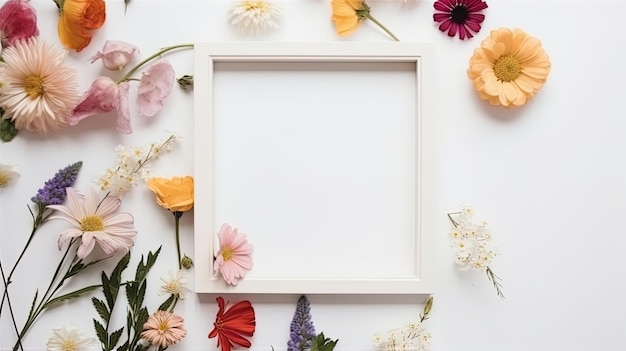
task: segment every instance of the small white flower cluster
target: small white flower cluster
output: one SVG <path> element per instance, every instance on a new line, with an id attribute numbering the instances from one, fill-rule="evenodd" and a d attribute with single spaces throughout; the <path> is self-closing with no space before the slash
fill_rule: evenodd
<path id="1" fill-rule="evenodd" d="M 472 222 L 473 209 L 470 207 L 464 207 L 461 212 L 448 214 L 453 226 L 449 233 L 452 248 L 455 250 L 455 260 L 459 270 L 477 270 L 482 271 L 487 269 L 495 257 L 499 254 L 497 248 L 494 243 L 492 234 L 487 227 L 487 223 L 483 221 L 478 225 Z"/>
<path id="2" fill-rule="evenodd" d="M 138 181 L 149 178 L 151 174 L 151 168 L 149 163 L 172 149 L 173 143 L 179 139 L 175 134 L 170 134 L 170 136 L 163 141 L 155 142 L 143 147 L 130 147 L 122 145 L 118 145 L 115 149 L 117 155 L 117 159 L 114 166 L 106 170 L 105 174 L 96 179 L 99 189 L 112 195 L 120 196 L 128 192 L 133 186 L 137 185 Z"/>
<path id="3" fill-rule="evenodd" d="M 375 350 L 386 351 L 424 351 L 429 350 L 431 334 L 425 331 L 421 323 L 413 323 L 411 322 L 403 328 L 399 328 L 388 331 L 384 335 L 378 334 L 374 336 Z"/>

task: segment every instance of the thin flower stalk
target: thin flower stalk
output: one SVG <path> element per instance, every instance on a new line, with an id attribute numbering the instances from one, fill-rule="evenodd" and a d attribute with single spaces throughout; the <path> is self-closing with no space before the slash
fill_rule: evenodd
<path id="1" fill-rule="evenodd" d="M 400 41 L 389 29 L 371 15 L 371 13 L 368 13 L 366 17 L 378 26 L 394 40 L 398 42 Z"/>
<path id="2" fill-rule="evenodd" d="M 126 74 L 117 80 L 116 81 L 117 84 L 127 81 L 131 80 L 133 74 L 138 70 L 145 64 L 171 50 L 187 48 L 193 48 L 195 44 L 188 43 L 190 44 L 182 44 L 166 47 L 158 51 L 152 55 L 148 57 L 129 70 Z"/>

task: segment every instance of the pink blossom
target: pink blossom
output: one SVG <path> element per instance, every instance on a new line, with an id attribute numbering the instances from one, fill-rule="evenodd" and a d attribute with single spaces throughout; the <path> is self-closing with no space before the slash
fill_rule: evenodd
<path id="1" fill-rule="evenodd" d="M 223 224 L 218 234 L 220 249 L 215 260 L 214 267 L 214 271 L 219 271 L 226 282 L 236 286 L 239 280 L 245 278 L 247 271 L 251 270 L 253 264 L 252 257 L 253 248 L 248 242 L 245 234 L 238 232 L 237 228 L 232 228 L 227 224 Z"/>
<path id="2" fill-rule="evenodd" d="M 148 68 L 143 74 L 140 81 L 137 102 L 139 113 L 145 116 L 151 117 L 155 115 L 162 109 L 164 101 L 170 93 L 175 81 L 175 73 L 170 63 L 165 60 L 160 60 Z"/>
<path id="3" fill-rule="evenodd" d="M 117 114 L 117 119 L 116 126 L 118 131 L 125 134 L 133 133 L 130 124 L 130 113 L 128 105 L 128 94 L 129 84 L 126 82 L 119 85 L 109 77 L 101 76 L 96 79 L 81 99 L 78 105 L 72 111 L 68 121 L 69 125 L 75 125 L 80 121 L 88 117 L 105 113 L 116 110 Z"/>
<path id="4" fill-rule="evenodd" d="M 107 40 L 104 45 L 103 50 L 98 52 L 91 59 L 91 63 L 94 63 L 97 59 L 102 59 L 103 64 L 106 69 L 115 71 L 122 70 L 132 59 L 135 53 L 139 51 L 137 47 L 122 41 Z"/>
<path id="5" fill-rule="evenodd" d="M 2 37 L 1 41 L 3 47 L 13 46 L 15 42 L 21 39 L 26 39 L 40 34 L 37 25 L 37 18 L 35 10 L 26 0 L 8 0 L 0 8 L 0 32 Z"/>

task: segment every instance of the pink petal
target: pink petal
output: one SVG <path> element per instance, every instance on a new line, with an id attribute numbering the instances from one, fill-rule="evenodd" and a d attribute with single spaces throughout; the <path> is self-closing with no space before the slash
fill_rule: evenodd
<path id="1" fill-rule="evenodd" d="M 162 109 L 164 101 L 170 93 L 175 81 L 175 73 L 169 62 L 162 60 L 150 66 L 146 72 L 144 72 L 140 81 L 137 102 L 140 115 L 151 117 L 155 115 Z"/>
<path id="2" fill-rule="evenodd" d="M 131 61 L 133 57 L 138 51 L 137 47 L 126 42 L 120 41 L 107 40 L 104 45 L 103 50 L 99 52 L 91 58 L 91 63 L 94 63 L 97 59 L 102 59 L 103 64 L 106 69 L 117 71 L 122 69 Z"/>
<path id="3" fill-rule="evenodd" d="M 119 99 L 117 107 L 117 113 L 116 128 L 120 133 L 127 134 L 132 134 L 132 127 L 130 124 L 130 112 L 128 99 L 129 91 L 130 86 L 128 82 L 124 82 L 119 85 Z"/>
<path id="4" fill-rule="evenodd" d="M 2 47 L 13 46 L 16 41 L 40 35 L 37 26 L 37 18 L 35 9 L 26 1 L 20 0 L 8 0 L 0 8 L 0 32 L 2 32 Z"/>
<path id="5" fill-rule="evenodd" d="M 92 252 L 95 246 L 95 240 L 93 234 L 93 232 L 84 232 L 81 238 L 81 242 L 76 254 L 80 259 L 84 259 L 88 254 Z"/>
<path id="6" fill-rule="evenodd" d="M 84 118 L 112 111 L 114 109 L 118 106 L 119 93 L 117 84 L 110 77 L 98 77 L 82 97 L 80 102 L 72 111 L 68 121 L 69 125 L 75 125 Z"/>

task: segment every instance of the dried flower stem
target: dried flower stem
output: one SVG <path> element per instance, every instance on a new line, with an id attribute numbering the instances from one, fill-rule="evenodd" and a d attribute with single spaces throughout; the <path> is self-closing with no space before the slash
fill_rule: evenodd
<path id="1" fill-rule="evenodd" d="M 181 250 L 180 248 L 179 225 L 180 219 L 184 213 L 180 211 L 176 211 L 171 213 L 175 214 L 174 215 L 175 219 L 175 231 L 176 241 L 177 253 L 179 271 L 182 268 Z M 173 307 L 172 310 L 173 312 Z"/>
<path id="2" fill-rule="evenodd" d="M 490 267 L 486 267 L 486 273 L 488 277 L 489 280 L 491 281 L 495 288 L 499 297 L 502 299 L 506 298 L 505 297 L 501 289 L 502 287 L 501 280 L 493 271 Z"/>
<path id="3" fill-rule="evenodd" d="M 195 44 L 181 44 L 177 45 L 166 47 L 158 51 L 154 54 L 145 59 L 129 70 L 126 74 L 116 81 L 117 84 L 129 80 L 135 72 L 145 64 L 154 59 L 169 51 L 176 49 L 189 48 L 193 48 Z"/>
<path id="4" fill-rule="evenodd" d="M 380 22 L 376 19 L 370 14 L 368 13 L 366 17 L 377 25 L 384 31 L 394 40 L 398 42 L 400 41 L 395 35 Z"/>

